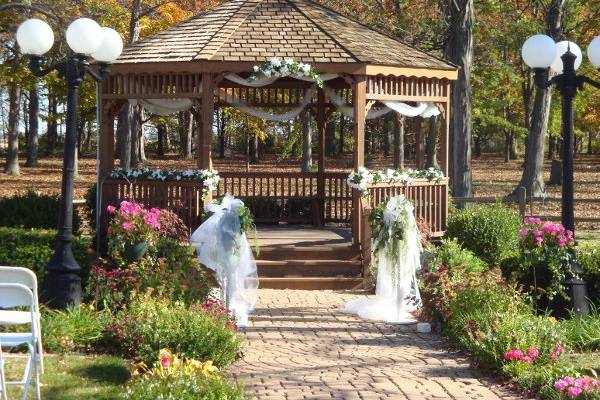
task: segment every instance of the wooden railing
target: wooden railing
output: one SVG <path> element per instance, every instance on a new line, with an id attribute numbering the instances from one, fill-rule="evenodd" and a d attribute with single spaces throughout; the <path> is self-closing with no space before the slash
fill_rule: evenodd
<path id="1" fill-rule="evenodd" d="M 352 194 L 345 182 L 347 174 L 341 173 L 296 173 L 248 172 L 234 173 L 220 173 L 221 181 L 217 190 L 217 196 L 230 194 L 243 200 L 253 213 L 257 222 L 275 222 L 308 223 L 319 225 L 325 222 L 350 222 L 352 213 Z"/>
<path id="2" fill-rule="evenodd" d="M 446 178 L 438 182 L 422 180 L 417 180 L 407 185 L 403 184 L 398 184 L 382 183 L 374 184 L 369 187 L 369 193 L 370 207 L 374 208 L 391 197 L 402 194 L 413 203 L 415 210 L 415 217 L 419 220 L 426 222 L 430 228 L 432 237 L 439 237 L 443 235 L 446 226 L 448 211 L 448 182 Z"/>
<path id="3" fill-rule="evenodd" d="M 106 210 L 108 205 L 118 205 L 120 200 L 126 199 L 143 204 L 147 207 L 154 207 L 168 209 L 177 214 L 191 231 L 201 223 L 203 209 L 202 190 L 202 182 L 194 181 L 171 181 L 139 180 L 130 182 L 119 179 L 108 179 L 103 182 L 101 197 L 101 223 L 106 228 L 108 221 Z"/>

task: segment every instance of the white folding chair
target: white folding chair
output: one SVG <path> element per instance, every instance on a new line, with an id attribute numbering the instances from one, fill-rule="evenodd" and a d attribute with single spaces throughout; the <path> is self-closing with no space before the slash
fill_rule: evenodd
<path id="1" fill-rule="evenodd" d="M 12 348 L 27 345 L 28 349 L 28 358 L 23 377 L 20 381 L 6 381 L 4 370 L 4 359 L 9 357 L 0 351 L 0 375 L 3 400 L 7 400 L 7 393 L 6 389 L 7 385 L 23 385 L 22 400 L 26 400 L 28 391 L 33 380 L 35 387 L 35 399 L 40 400 L 39 365 L 37 346 L 37 323 L 30 323 L 31 328 L 30 332 L 0 332 L 0 348 Z M 36 320 L 34 295 L 27 286 L 20 284 L 0 283 L 0 308 L 28 307 L 32 322 Z"/>
<path id="2" fill-rule="evenodd" d="M 34 297 L 35 315 L 36 319 L 32 322 L 36 324 L 36 333 L 38 334 L 37 343 L 41 373 L 44 373 L 43 354 L 41 331 L 41 316 L 38 297 L 38 289 L 37 278 L 31 269 L 19 267 L 0 266 L 0 283 L 16 283 L 21 284 L 27 287 L 32 291 Z M 30 313 L 25 311 L 4 310 L 0 310 L 0 325 L 19 325 L 32 323 Z"/>

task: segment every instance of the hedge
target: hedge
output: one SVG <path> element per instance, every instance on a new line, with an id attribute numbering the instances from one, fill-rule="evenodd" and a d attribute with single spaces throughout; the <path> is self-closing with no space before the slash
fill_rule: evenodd
<path id="1" fill-rule="evenodd" d="M 45 266 L 53 253 L 56 231 L 52 230 L 0 227 L 0 265 L 7 266 L 19 266 L 29 268 L 35 272 L 40 283 L 45 275 Z M 82 269 L 81 274 L 84 286 L 86 283 L 90 268 L 90 262 L 87 252 L 90 246 L 90 242 L 89 238 L 76 236 L 73 241 L 73 252 L 75 257 Z"/>

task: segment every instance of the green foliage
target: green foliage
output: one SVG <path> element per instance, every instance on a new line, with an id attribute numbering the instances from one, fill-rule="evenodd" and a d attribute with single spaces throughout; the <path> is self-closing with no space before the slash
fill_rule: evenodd
<path id="1" fill-rule="evenodd" d="M 52 352 L 64 352 L 80 350 L 91 350 L 102 341 L 104 327 L 110 320 L 110 315 L 104 311 L 97 311 L 92 305 L 83 305 L 76 307 L 71 307 L 65 310 L 56 310 L 44 309 L 42 312 L 42 323 L 43 345 L 46 350 Z"/>
<path id="2" fill-rule="evenodd" d="M 242 345 L 242 339 L 235 329 L 226 311 L 212 306 L 194 306 L 189 308 L 182 303 L 173 303 L 166 300 L 154 299 L 148 296 L 140 296 L 133 301 L 128 309 L 118 312 L 113 321 L 105 330 L 106 344 L 120 353 L 140 360 L 149 365 L 153 363 L 160 349 L 167 348 L 183 357 L 200 361 L 212 360 L 217 367 L 222 368 L 232 363 L 239 355 Z"/>
<path id="3" fill-rule="evenodd" d="M 86 192 L 85 197 L 85 203 L 86 205 L 85 212 L 88 223 L 94 232 L 96 228 L 96 206 L 97 186 L 95 182 L 94 184 L 90 186 Z"/>
<path id="4" fill-rule="evenodd" d="M 600 351 L 600 314 L 598 308 L 592 307 L 590 314 L 585 317 L 578 317 L 572 314 L 571 318 L 560 321 L 565 331 L 566 341 L 573 347 L 579 351 Z"/>
<path id="5" fill-rule="evenodd" d="M 462 246 L 472 251 L 483 260 L 493 266 L 497 266 L 505 259 L 515 254 L 518 250 L 519 240 L 518 231 L 522 223 L 517 213 L 501 205 L 479 206 L 458 210 L 450 215 L 446 234 L 450 238 L 456 238 Z"/>
<path id="6" fill-rule="evenodd" d="M 60 201 L 59 196 L 39 194 L 30 190 L 24 195 L 15 195 L 11 197 L 0 198 L 0 226 L 11 227 L 36 228 L 53 229 L 57 227 L 59 218 Z M 79 216 L 74 211 L 73 220 L 73 231 L 78 232 L 81 222 Z"/>
<path id="7" fill-rule="evenodd" d="M 488 269 L 488 265 L 471 251 L 462 247 L 458 242 L 457 239 L 444 239 L 434 252 L 433 267 L 437 267 L 442 265 L 447 269 L 453 270 L 458 267 L 463 267 L 468 272 L 482 272 Z"/>
<path id="8" fill-rule="evenodd" d="M 40 283 L 45 275 L 45 268 L 48 261 L 53 253 L 56 232 L 52 230 L 42 230 L 18 228 L 12 228 L 0 227 L 0 265 L 27 267 L 35 272 Z M 82 270 L 81 275 L 83 284 L 86 284 L 90 269 L 90 261 L 87 252 L 90 246 L 89 238 L 85 237 L 75 237 L 72 243 L 73 253 Z"/>
<path id="9" fill-rule="evenodd" d="M 244 399 L 243 388 L 239 385 L 234 384 L 217 375 L 208 377 L 200 375 L 191 375 L 181 374 L 176 376 L 154 377 L 141 377 L 133 380 L 128 386 L 121 398 L 128 400 L 150 400 L 161 399 L 194 400 L 198 399 L 209 400 L 240 400 Z"/>
<path id="10" fill-rule="evenodd" d="M 589 243 L 578 246 L 576 255 L 577 260 L 581 265 L 584 271 L 584 277 L 588 286 L 588 294 L 591 300 L 596 303 L 596 305 L 600 306 L 600 245 L 596 244 Z"/>

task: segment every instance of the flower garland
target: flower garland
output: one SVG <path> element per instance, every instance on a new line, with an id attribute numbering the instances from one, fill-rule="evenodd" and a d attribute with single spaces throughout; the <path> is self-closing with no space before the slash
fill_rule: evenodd
<path id="1" fill-rule="evenodd" d="M 286 58 L 274 57 L 262 64 L 253 67 L 253 71 L 250 77 L 251 80 L 256 80 L 263 77 L 268 78 L 276 77 L 276 78 L 289 76 L 301 78 L 309 78 L 315 81 L 317 85 L 321 88 L 323 87 L 323 80 L 313 67 L 309 64 L 294 61 L 292 58 Z"/>
<path id="2" fill-rule="evenodd" d="M 444 178 L 444 174 L 440 169 L 432 168 L 421 170 L 398 170 L 388 169 L 384 171 L 375 172 L 371 172 L 367 169 L 360 166 L 357 170 L 350 173 L 347 179 L 348 186 L 361 192 L 363 196 L 368 194 L 368 187 L 370 184 L 385 183 L 394 183 L 409 184 L 416 179 L 425 179 L 438 183 Z"/>
<path id="3" fill-rule="evenodd" d="M 217 170 L 197 169 L 198 170 L 190 169 L 181 171 L 166 169 L 155 169 L 145 168 L 125 170 L 126 169 L 118 168 L 109 173 L 109 177 L 113 179 L 120 179 L 133 180 L 142 179 L 164 181 L 201 181 L 203 184 L 203 198 L 213 191 L 216 190 L 220 181 L 220 177 Z"/>

